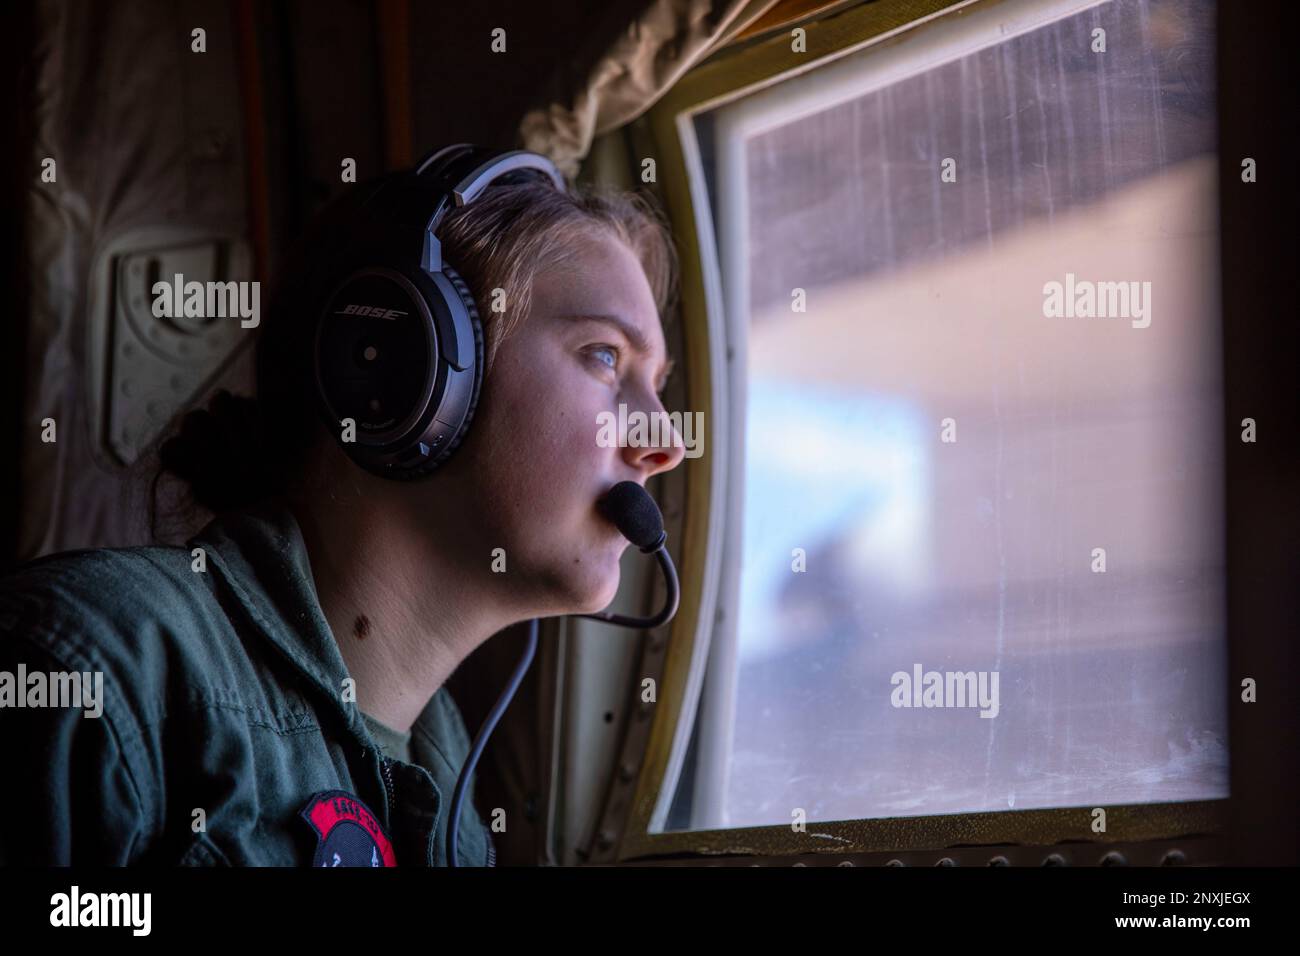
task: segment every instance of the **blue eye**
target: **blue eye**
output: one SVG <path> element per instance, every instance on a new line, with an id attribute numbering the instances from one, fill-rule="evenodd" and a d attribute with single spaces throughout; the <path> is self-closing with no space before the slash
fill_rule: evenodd
<path id="1" fill-rule="evenodd" d="M 617 349 L 607 346 L 601 346 L 592 350 L 592 354 L 597 355 L 601 353 L 608 353 L 611 357 L 611 361 L 601 363 L 612 369 L 617 369 Z"/>

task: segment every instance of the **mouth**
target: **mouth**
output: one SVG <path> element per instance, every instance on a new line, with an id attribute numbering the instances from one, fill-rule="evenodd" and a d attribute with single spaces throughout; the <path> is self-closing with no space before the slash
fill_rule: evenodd
<path id="1" fill-rule="evenodd" d="M 594 520 L 599 529 L 600 538 L 605 539 L 621 541 L 625 543 L 629 543 L 615 524 L 612 522 L 597 509 L 593 509 L 593 514 Z"/>
<path id="2" fill-rule="evenodd" d="M 605 485 L 595 497 L 592 504 L 592 511 L 596 521 L 602 530 L 602 537 L 608 537 L 621 542 L 624 546 L 631 543 L 622 533 L 614 522 L 603 513 L 601 503 L 614 484 Z"/>

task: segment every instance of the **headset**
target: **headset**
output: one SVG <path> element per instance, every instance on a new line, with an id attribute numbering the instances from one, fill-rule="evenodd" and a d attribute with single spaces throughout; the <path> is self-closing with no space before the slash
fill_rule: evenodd
<path id="1" fill-rule="evenodd" d="M 457 143 L 432 152 L 413 169 L 381 181 L 362 201 L 346 253 L 333 263 L 345 273 L 326 298 L 315 323 L 314 366 L 318 409 L 346 453 L 366 471 L 394 480 L 413 480 L 429 474 L 445 462 L 462 442 L 474 417 L 483 376 L 484 338 L 474 296 L 453 265 L 445 261 L 436 231 L 449 210 L 467 205 L 493 184 L 540 180 L 568 193 L 565 177 L 549 159 L 526 150 L 499 150 Z"/>
<path id="2" fill-rule="evenodd" d="M 326 423 L 350 458 L 369 472 L 396 480 L 415 480 L 435 471 L 463 441 L 474 415 L 483 378 L 484 336 L 473 293 L 452 265 L 444 260 L 436 232 L 449 209 L 466 206 L 492 184 L 539 180 L 568 193 L 565 177 L 549 159 L 526 150 L 500 151 L 465 143 L 436 150 L 411 170 L 366 186 L 342 250 L 317 267 L 345 277 L 334 285 L 315 319 L 314 360 L 317 405 Z M 680 591 L 659 509 L 640 484 L 627 480 L 611 488 L 597 504 L 603 515 L 644 552 L 656 556 L 665 577 L 666 605 L 656 616 L 638 617 L 606 612 L 576 616 L 625 627 L 648 629 L 665 624 L 676 612 Z M 538 642 L 538 620 L 532 619 L 525 649 L 506 687 L 476 735 L 457 780 L 446 815 L 448 865 L 457 867 L 459 824 L 468 783 L 490 735 L 518 689 L 534 657 Z M 355 434 L 344 440 L 349 423 Z"/>

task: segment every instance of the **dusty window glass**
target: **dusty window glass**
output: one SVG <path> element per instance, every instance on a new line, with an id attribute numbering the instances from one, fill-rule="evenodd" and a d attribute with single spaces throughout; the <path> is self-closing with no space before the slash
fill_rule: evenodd
<path id="1" fill-rule="evenodd" d="M 929 28 L 884 50 L 863 52 L 694 117 L 727 314 L 733 423 L 745 437 L 729 461 L 730 511 L 716 626 L 691 738 L 663 828 L 789 825 L 797 808 L 811 821 L 1223 798 L 1228 790 L 1218 270 L 1212 3 L 1190 0 L 1117 0 L 1087 9 L 1078 2 L 1008 38 L 995 11 L 951 34 Z"/>

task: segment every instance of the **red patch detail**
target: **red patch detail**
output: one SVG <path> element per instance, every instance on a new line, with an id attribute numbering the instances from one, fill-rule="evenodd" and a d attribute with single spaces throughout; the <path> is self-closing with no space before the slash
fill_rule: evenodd
<path id="1" fill-rule="evenodd" d="M 300 813 L 318 835 L 318 845 L 313 866 L 350 865 L 396 867 L 395 855 L 391 842 L 375 816 L 361 800 L 345 791 L 334 790 L 315 793 Z M 361 850 L 370 850 L 368 854 L 357 855 Z M 356 828 L 363 832 L 368 841 L 358 833 Z"/>

